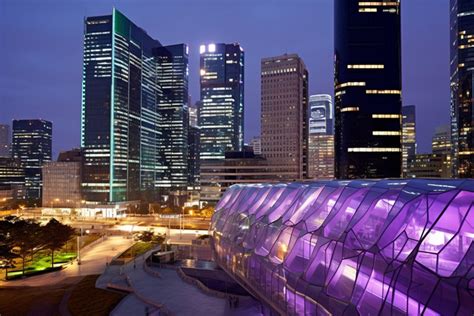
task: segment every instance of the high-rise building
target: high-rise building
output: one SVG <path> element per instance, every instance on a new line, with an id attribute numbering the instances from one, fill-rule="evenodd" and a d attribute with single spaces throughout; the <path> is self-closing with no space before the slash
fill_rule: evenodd
<path id="1" fill-rule="evenodd" d="M 332 100 L 331 96 L 326 94 L 319 94 L 317 95 L 311 95 L 309 98 L 309 135 L 318 134 L 333 135 L 333 128 L 334 120 Z"/>
<path id="2" fill-rule="evenodd" d="M 160 127 L 161 135 L 158 147 L 161 161 L 160 172 L 157 177 L 156 183 L 158 187 L 168 188 L 171 190 L 185 190 L 188 182 L 188 178 L 187 174 L 188 168 L 188 105 L 188 76 L 189 72 L 188 63 L 188 46 L 184 44 L 165 46 L 156 49 L 157 65 L 157 78 L 160 88 L 158 102 L 158 110 L 160 117 Z"/>
<path id="3" fill-rule="evenodd" d="M 416 140 L 416 111 L 415 105 L 408 105 L 402 107 L 402 166 L 403 176 L 405 177 L 407 173 L 408 169 L 408 159 L 412 157 L 416 154 L 417 145 Z"/>
<path id="4" fill-rule="evenodd" d="M 21 163 L 19 159 L 15 159 L 7 157 L 0 157 L 0 201 L 5 199 L 5 202 L 14 202 L 19 200 L 23 200 L 26 198 L 25 185 L 25 169 Z"/>
<path id="5" fill-rule="evenodd" d="M 256 155 L 260 155 L 262 154 L 261 137 L 259 136 L 257 137 L 253 137 L 250 142 L 249 145 L 252 149 L 254 154 Z"/>
<path id="6" fill-rule="evenodd" d="M 189 126 L 195 127 L 198 126 L 198 114 L 200 102 L 198 102 L 193 106 L 192 107 L 190 103 L 189 106 Z"/>
<path id="7" fill-rule="evenodd" d="M 81 150 L 76 149 L 66 152 L 61 152 L 58 158 L 58 161 L 45 163 L 42 170 L 43 182 L 43 186 L 42 203 L 43 207 L 51 207 L 55 208 L 60 207 L 76 208 L 82 206 L 82 191 L 81 186 L 82 178 L 83 158 Z"/>
<path id="8" fill-rule="evenodd" d="M 474 177 L 474 113 L 473 88 L 474 82 L 473 78 L 474 66 L 474 46 L 472 43 L 474 36 L 474 2 L 471 0 L 450 0 L 450 54 L 451 60 L 450 64 L 451 84 L 451 125 L 453 144 L 453 172 L 454 176 L 464 178 L 470 178 Z"/>
<path id="9" fill-rule="evenodd" d="M 352 0 L 335 0 L 335 133 L 336 177 L 340 179 L 371 178 L 400 177 L 401 173 L 401 46 L 400 5 L 399 0 L 373 2 Z"/>
<path id="10" fill-rule="evenodd" d="M 10 139 L 11 141 L 10 133 L 10 129 L 9 125 L 0 124 L 0 157 L 9 157 L 11 156 L 10 149 Z"/>
<path id="11" fill-rule="evenodd" d="M 13 158 L 18 159 L 25 170 L 25 176 L 26 198 L 32 203 L 40 202 L 41 198 L 42 178 L 42 167 L 44 163 L 51 161 L 52 153 L 52 123 L 48 121 L 39 119 L 34 119 L 30 120 L 13 120 L 12 154 Z"/>
<path id="12" fill-rule="evenodd" d="M 243 149 L 244 133 L 244 52 L 240 44 L 214 44 L 200 45 L 200 72 L 201 104 L 199 108 L 200 144 L 200 160 L 215 159 L 224 159 L 226 151 L 239 151 Z"/>
<path id="13" fill-rule="evenodd" d="M 443 172 L 441 176 L 447 178 L 452 177 L 453 163 L 452 155 L 453 153 L 452 147 L 453 147 L 452 143 L 451 130 L 449 125 L 445 125 L 437 128 L 434 135 L 432 139 L 432 154 L 442 157 L 443 165 Z"/>
<path id="14" fill-rule="evenodd" d="M 309 113 L 308 124 L 309 128 L 308 143 L 308 173 L 307 177 L 313 179 L 334 179 L 334 138 L 333 125 L 334 125 L 332 100 L 331 95 L 321 94 L 319 95 L 313 95 L 309 97 Z"/>
<path id="15" fill-rule="evenodd" d="M 114 8 L 112 15 L 89 17 L 85 19 L 84 37 L 84 59 L 82 93 L 81 146 L 84 152 L 83 191 L 84 197 L 87 201 L 112 202 L 135 201 L 141 198 L 150 199 L 156 198 L 157 188 L 161 183 L 161 177 L 166 177 L 166 168 L 170 166 L 183 170 L 179 161 L 183 161 L 183 153 L 173 157 L 174 148 L 166 155 L 160 155 L 160 148 L 163 144 L 163 134 L 167 135 L 169 144 L 185 149 L 186 145 L 182 143 L 186 122 L 176 123 L 177 117 L 186 117 L 187 91 L 187 48 L 183 45 L 164 47 L 121 13 Z M 176 124 L 182 127 L 170 136 L 170 128 Z M 161 129 L 162 115 L 166 121 L 164 131 Z"/>
<path id="16" fill-rule="evenodd" d="M 451 170 L 446 155 L 437 154 L 431 153 L 433 154 L 417 154 L 409 157 L 407 165 L 407 173 L 406 177 L 411 178 L 449 178 L 451 175 Z"/>
<path id="17" fill-rule="evenodd" d="M 307 127 L 308 109 L 308 72 L 302 59 L 296 54 L 285 54 L 285 55 L 261 59 L 261 139 L 262 153 L 270 165 L 286 166 L 288 180 L 302 179 L 307 176 L 307 137 L 308 131 Z"/>

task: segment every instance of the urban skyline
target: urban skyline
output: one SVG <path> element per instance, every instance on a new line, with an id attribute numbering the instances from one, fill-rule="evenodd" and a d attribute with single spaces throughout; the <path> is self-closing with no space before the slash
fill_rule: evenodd
<path id="1" fill-rule="evenodd" d="M 333 10 L 331 1 L 320 1 L 314 4 L 307 1 L 298 2 L 302 7 L 312 10 L 316 25 L 303 25 L 312 30 L 304 33 L 315 39 L 307 44 L 297 40 L 301 34 L 293 38 L 274 19 L 274 13 L 286 12 L 291 17 L 295 16 L 294 6 L 282 1 L 276 1 L 267 5 L 272 14 L 262 14 L 260 23 L 265 22 L 272 26 L 269 36 L 262 38 L 259 46 L 255 35 L 249 34 L 248 26 L 242 26 L 241 31 L 231 26 L 227 32 L 220 32 L 206 22 L 192 32 L 185 32 L 184 26 L 175 26 L 172 31 L 163 32 L 157 19 L 152 19 L 125 3 L 116 6 L 147 31 L 149 35 L 158 38 L 165 43 L 184 42 L 190 45 L 190 93 L 194 101 L 199 98 L 199 45 L 205 42 L 239 42 L 246 50 L 246 102 L 245 142 L 259 134 L 260 91 L 259 78 L 259 63 L 261 58 L 286 53 L 298 53 L 306 62 L 310 74 L 309 94 L 325 93 L 332 94 L 332 59 L 333 45 L 332 40 Z M 426 17 L 423 24 L 416 20 L 416 14 L 421 12 L 423 6 L 420 0 L 402 4 L 403 93 L 403 104 L 417 104 L 418 111 L 427 117 L 418 124 L 419 152 L 429 152 L 431 138 L 437 126 L 449 123 L 449 25 L 448 2 L 443 0 L 431 5 L 430 13 L 423 12 Z M 51 69 L 51 74 L 45 74 L 45 82 L 64 85 L 53 100 L 43 95 L 37 95 L 37 90 L 41 85 L 28 87 L 20 97 L 13 95 L 8 88 L 24 82 L 25 78 L 18 77 L 22 72 L 21 68 L 13 73 L 13 69 L 7 68 L 0 78 L 6 82 L 8 89 L 3 89 L 0 96 L 3 102 L 13 104 L 13 106 L 0 109 L 0 119 L 8 124 L 15 118 L 41 117 L 53 121 L 58 135 L 54 140 L 53 150 L 55 156 L 62 150 L 66 150 L 79 145 L 79 129 L 72 128 L 79 125 L 78 114 L 80 110 L 80 91 L 77 87 L 81 69 L 70 61 L 82 55 L 80 22 L 85 15 L 75 11 L 72 20 L 70 12 L 64 15 L 71 17 L 66 21 L 62 21 L 66 30 L 72 31 L 69 37 L 64 39 L 65 47 L 69 48 L 63 59 L 57 60 L 58 65 L 67 61 L 68 67 L 59 67 L 65 80 L 58 80 L 56 67 Z M 89 15 L 107 14 L 113 4 L 94 6 L 93 11 L 86 2 L 73 4 Z M 44 29 L 45 41 L 53 41 L 56 36 L 62 36 L 57 29 L 53 31 L 48 24 L 40 23 L 39 27 Z M 250 2 L 244 2 L 241 7 L 234 7 L 236 16 L 242 15 L 244 10 L 252 7 L 252 12 L 259 13 L 264 10 L 262 5 L 251 6 Z M 416 54 L 419 50 L 420 41 L 432 48 L 434 53 L 420 61 Z M 28 1 L 21 4 L 3 3 L 6 12 L 13 13 Z M 23 44 L 12 38 L 13 44 L 12 50 L 22 51 Z M 60 5 L 44 14 L 55 14 L 56 10 L 63 11 L 67 8 Z M 5 27 L 12 27 L 11 17 L 5 16 L 3 22 Z M 439 69 L 446 68 L 444 76 L 440 76 L 438 70 L 434 76 L 434 64 Z M 205 3 L 197 12 L 203 14 L 203 9 L 214 3 L 210 1 Z M 12 58 L 9 52 L 1 52 L 5 59 Z M 42 105 L 34 108 L 28 105 L 33 101 Z M 217 12 L 225 11 L 224 6 L 217 5 Z M 14 80 L 7 80 L 4 76 L 12 73 Z M 28 17 L 35 19 L 22 11 L 21 19 Z M 165 5 L 172 12 L 177 9 L 171 5 Z M 248 23 L 256 23 L 253 13 Z M 413 35 L 406 29 L 416 29 Z M 64 120 L 59 121 L 59 109 Z M 3 38 L 10 43 L 9 34 Z M 282 33 L 277 42 L 276 33 Z M 40 49 L 39 54 L 45 54 Z M 289 24 L 296 23 L 290 20 Z M 432 33 L 433 28 L 438 30 Z"/>

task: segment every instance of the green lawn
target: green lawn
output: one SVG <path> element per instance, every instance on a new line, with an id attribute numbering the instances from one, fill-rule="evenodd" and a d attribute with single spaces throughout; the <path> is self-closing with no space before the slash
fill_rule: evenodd
<path id="1" fill-rule="evenodd" d="M 51 268 L 51 257 L 49 251 L 43 251 L 37 254 L 36 254 L 33 260 L 26 264 L 25 271 L 25 276 L 36 273 L 40 271 L 44 271 Z M 76 257 L 76 253 L 72 252 L 58 252 L 54 257 L 54 267 L 59 267 L 68 262 Z M 16 270 L 8 272 L 8 277 L 14 277 L 22 274 L 21 267 L 21 263 L 16 265 Z"/>

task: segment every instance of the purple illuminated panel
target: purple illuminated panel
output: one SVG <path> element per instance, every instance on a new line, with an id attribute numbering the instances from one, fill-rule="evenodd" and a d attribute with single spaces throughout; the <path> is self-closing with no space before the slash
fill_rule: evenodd
<path id="1" fill-rule="evenodd" d="M 216 260 L 224 269 L 279 312 L 291 315 L 405 315 L 474 315 L 474 180 L 414 180 L 364 180 L 282 184 L 234 185 L 228 189 L 217 206 L 212 222 L 212 246 Z"/>

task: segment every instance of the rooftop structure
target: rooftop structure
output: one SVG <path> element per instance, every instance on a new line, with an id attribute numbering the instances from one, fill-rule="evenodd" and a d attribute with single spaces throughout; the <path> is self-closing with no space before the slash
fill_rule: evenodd
<path id="1" fill-rule="evenodd" d="M 471 315 L 474 310 L 472 295 L 474 288 L 474 207 L 474 180 L 436 180 L 401 179 L 389 180 L 324 181 L 305 183 L 234 185 L 228 189 L 216 207 L 211 226 L 211 244 L 217 263 L 249 291 L 281 314 L 300 315 L 347 315 L 351 314 L 372 315 Z"/>

